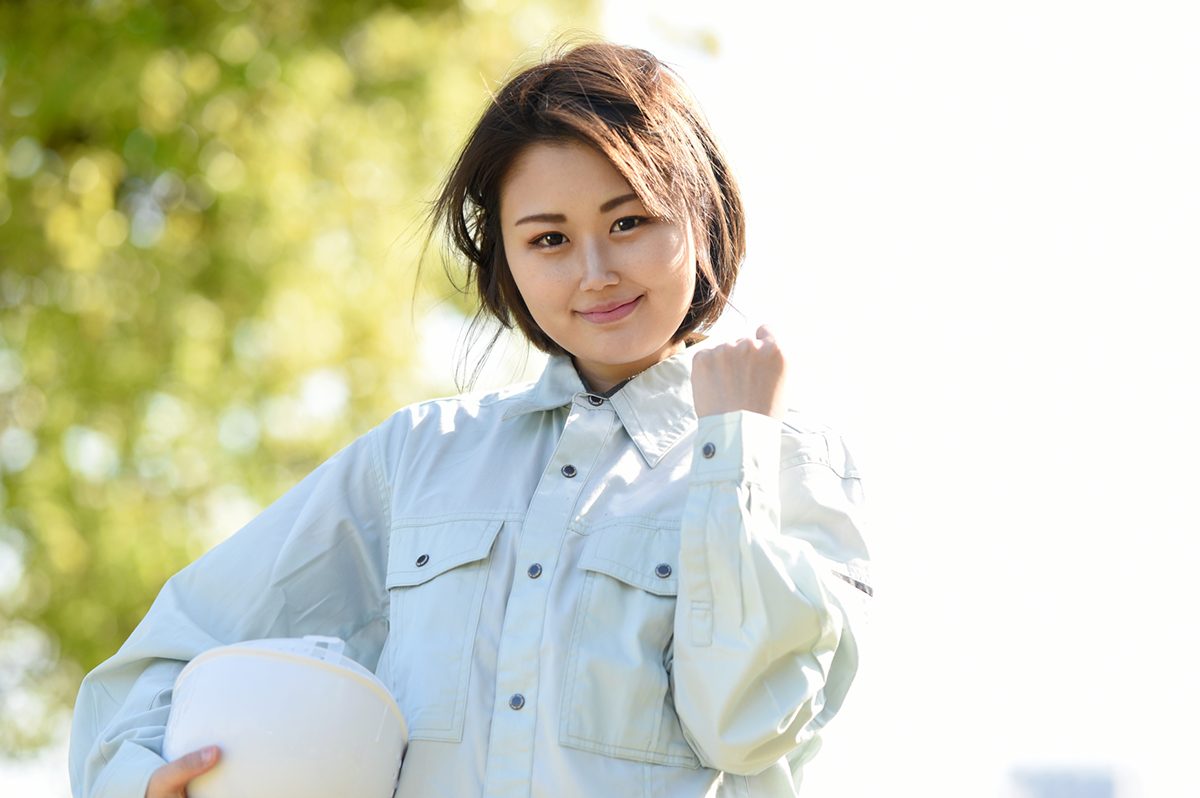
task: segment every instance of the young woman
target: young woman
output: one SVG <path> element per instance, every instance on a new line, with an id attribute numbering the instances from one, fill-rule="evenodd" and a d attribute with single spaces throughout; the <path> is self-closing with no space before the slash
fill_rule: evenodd
<path id="1" fill-rule="evenodd" d="M 856 636 L 871 588 L 858 520 L 859 476 L 838 435 L 806 423 L 783 405 L 785 355 L 766 326 L 753 338 L 717 344 L 703 334 L 725 307 L 745 251 L 743 211 L 736 184 L 698 109 L 675 74 L 646 51 L 593 42 L 519 73 L 498 93 L 470 135 L 432 213 L 468 266 L 484 313 L 519 331 L 550 357 L 538 381 L 406 406 L 335 455 L 236 534 L 169 580 L 130 640 L 82 683 L 72 734 L 72 776 L 76 798 L 182 796 L 188 782 L 220 761 L 210 749 L 165 764 L 160 751 L 174 679 L 188 661 L 211 647 L 254 638 L 335 635 L 387 684 L 408 719 L 411 737 L 396 796 L 792 796 L 798 791 L 801 765 L 817 750 L 817 733 L 840 708 L 857 668 Z"/>

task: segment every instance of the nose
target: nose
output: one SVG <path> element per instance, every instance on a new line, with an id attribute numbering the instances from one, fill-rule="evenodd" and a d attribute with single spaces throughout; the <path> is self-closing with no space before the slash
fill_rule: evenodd
<path id="1" fill-rule="evenodd" d="M 601 245 L 594 244 L 584 248 L 583 265 L 583 273 L 581 279 L 581 290 L 598 290 L 610 285 L 616 284 L 619 280 L 618 275 L 610 267 L 610 259 Z"/>

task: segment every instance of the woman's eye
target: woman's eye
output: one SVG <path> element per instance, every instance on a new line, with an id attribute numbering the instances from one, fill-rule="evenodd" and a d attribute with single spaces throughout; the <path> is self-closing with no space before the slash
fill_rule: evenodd
<path id="1" fill-rule="evenodd" d="M 626 231 L 640 225 L 646 221 L 644 217 L 632 216 L 619 219 L 614 223 L 614 228 L 620 231 Z"/>
<path id="2" fill-rule="evenodd" d="M 552 247 L 560 245 L 566 238 L 560 233 L 548 233 L 540 236 L 531 242 L 534 246 L 541 247 Z"/>

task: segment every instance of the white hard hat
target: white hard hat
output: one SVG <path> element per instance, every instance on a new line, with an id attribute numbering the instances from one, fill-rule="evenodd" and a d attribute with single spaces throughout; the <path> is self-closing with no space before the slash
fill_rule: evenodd
<path id="1" fill-rule="evenodd" d="M 392 798 L 408 738 L 407 724 L 390 692 L 372 672 L 342 654 L 344 642 L 337 638 L 311 636 L 305 638 L 256 640 L 212 649 L 196 657 L 182 670 L 175 683 L 163 747 L 164 758 L 170 761 L 211 744 L 221 747 L 221 759 L 214 768 L 188 784 L 189 798 L 327 798 L 340 795 L 358 798 Z"/>

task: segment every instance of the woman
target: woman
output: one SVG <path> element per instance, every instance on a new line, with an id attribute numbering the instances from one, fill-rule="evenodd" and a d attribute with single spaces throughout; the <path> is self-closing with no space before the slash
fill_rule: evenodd
<path id="1" fill-rule="evenodd" d="M 403 709 L 412 733 L 397 796 L 794 796 L 803 764 L 816 750 L 816 734 L 839 708 L 856 670 L 859 623 L 868 594 L 867 555 L 856 523 L 860 480 L 838 436 L 806 425 L 782 404 L 786 360 L 768 328 L 730 344 L 699 343 L 726 303 L 744 253 L 743 211 L 736 185 L 701 115 L 675 75 L 646 51 L 598 43 L 585 45 L 520 73 L 500 91 L 472 132 L 432 211 L 469 267 L 484 313 L 521 332 L 550 358 L 537 382 L 418 403 L 399 411 L 335 455 L 236 534 L 168 581 L 143 622 L 117 653 L 85 678 L 77 705 L 71 752 L 75 796 L 182 796 L 189 781 L 216 764 L 220 753 L 208 749 L 166 764 L 160 754 L 173 680 L 187 662 L 210 647 L 253 638 L 338 635 L 356 660 L 376 670 Z"/>

